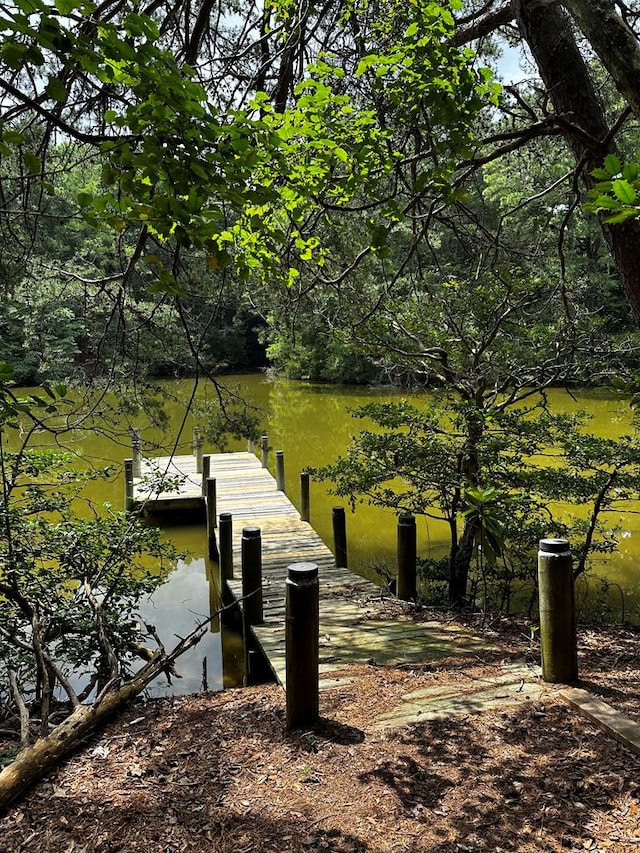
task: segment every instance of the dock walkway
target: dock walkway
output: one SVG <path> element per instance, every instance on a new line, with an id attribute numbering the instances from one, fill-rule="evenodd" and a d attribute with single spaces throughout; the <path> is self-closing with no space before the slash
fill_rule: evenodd
<path id="1" fill-rule="evenodd" d="M 211 454 L 204 467 L 216 482 L 216 514 L 231 513 L 233 526 L 233 578 L 226 581 L 230 593 L 239 602 L 242 598 L 241 561 L 243 527 L 261 528 L 262 562 L 263 624 L 250 628 L 276 680 L 286 689 L 285 642 L 285 588 L 288 565 L 301 562 L 318 564 L 320 594 L 319 633 L 321 690 L 349 681 L 349 665 L 361 663 L 392 665 L 419 663 L 440 658 L 487 652 L 487 642 L 461 626 L 434 621 L 416 623 L 402 613 L 392 619 L 380 618 L 381 588 L 335 563 L 334 556 L 308 522 L 302 521 L 296 507 L 277 486 L 275 479 L 252 452 Z M 488 707 L 518 703 L 538 694 L 537 673 L 525 666 L 506 667 L 497 679 L 467 685 L 464 695 L 443 697 L 437 688 L 402 697 L 401 706 L 380 723 L 394 726 L 441 714 L 468 713 Z M 206 506 L 202 474 L 195 456 L 174 456 L 141 461 L 140 477 L 131 478 L 126 495 L 133 505 L 143 506 L 151 514 Z M 170 478 L 169 488 L 165 489 L 158 477 Z M 527 690 L 521 688 L 526 680 Z"/>
<path id="2" fill-rule="evenodd" d="M 381 591 L 375 584 L 336 564 L 332 553 L 308 522 L 301 521 L 298 512 L 286 495 L 277 489 L 275 480 L 252 453 L 228 453 L 211 455 L 210 476 L 217 478 L 217 513 L 230 512 L 233 518 L 234 579 L 226 583 L 237 600 L 242 597 L 242 584 L 240 579 L 242 527 L 252 526 L 261 528 L 264 624 L 252 627 L 253 632 L 278 682 L 286 688 L 285 657 L 285 586 L 288 564 L 308 561 L 318 565 L 320 590 L 320 689 L 336 684 L 333 674 L 353 663 L 375 662 L 379 664 L 404 663 L 453 653 L 457 650 L 465 653 L 487 647 L 483 641 L 459 628 L 444 629 L 439 623 L 414 623 L 409 620 L 371 618 L 381 599 Z"/>

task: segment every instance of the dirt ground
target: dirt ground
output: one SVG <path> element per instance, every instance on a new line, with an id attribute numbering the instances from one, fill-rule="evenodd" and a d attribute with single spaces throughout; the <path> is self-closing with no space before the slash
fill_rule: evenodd
<path id="1" fill-rule="evenodd" d="M 500 619 L 486 635 L 500 650 L 412 666 L 384 667 L 366 664 L 349 669 L 350 681 L 321 694 L 321 723 L 314 731 L 284 732 L 284 693 L 275 685 L 137 703 L 102 731 L 0 819 L 0 851 L 55 851 L 59 853 L 179 853 L 286 853 L 290 851 L 334 851 L 338 853 L 454 853 L 476 851 L 613 851 L 627 853 L 640 851 L 640 759 L 572 711 L 552 689 L 540 700 L 511 708 L 392 729 L 381 729 L 378 714 L 393 707 L 401 695 L 425 685 L 461 683 L 496 670 L 501 661 L 536 654 L 526 624 Z M 580 683 L 640 723 L 640 633 L 636 628 L 580 630 Z"/>

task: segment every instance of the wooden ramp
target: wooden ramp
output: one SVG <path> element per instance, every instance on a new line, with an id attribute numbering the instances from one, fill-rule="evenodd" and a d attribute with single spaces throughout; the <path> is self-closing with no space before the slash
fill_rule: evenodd
<path id="1" fill-rule="evenodd" d="M 262 536 L 262 557 L 264 624 L 253 628 L 254 634 L 278 682 L 286 688 L 285 659 L 285 585 L 288 564 L 300 562 L 315 562 L 319 568 L 320 596 L 320 657 L 321 689 L 338 682 L 333 674 L 355 662 L 403 663 L 486 649 L 482 640 L 460 628 L 445 628 L 437 623 L 416 623 L 403 619 L 384 620 L 371 618 L 371 611 L 380 600 L 381 592 L 374 584 L 336 565 L 332 554 L 309 523 L 301 521 L 298 512 L 283 492 L 277 490 L 275 480 L 254 455 L 249 453 L 224 453 L 210 456 L 210 476 L 216 478 L 218 513 L 229 512 L 233 518 L 234 579 L 227 584 L 237 601 L 243 596 L 240 576 L 242 527 L 260 527 Z"/>

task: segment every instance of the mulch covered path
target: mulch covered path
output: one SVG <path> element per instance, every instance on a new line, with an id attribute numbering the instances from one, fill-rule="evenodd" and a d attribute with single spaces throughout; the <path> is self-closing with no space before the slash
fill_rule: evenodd
<path id="1" fill-rule="evenodd" d="M 112 853 L 116 851 L 250 853 L 323 850 L 338 853 L 500 851 L 640 851 L 640 760 L 569 709 L 553 688 L 539 700 L 515 707 L 393 729 L 380 728 L 378 714 L 395 706 L 402 694 L 433 683 L 445 685 L 491 675 L 502 660 L 531 653 L 527 627 L 507 620 L 496 625 L 489 638 L 501 651 L 408 667 L 356 666 L 348 669 L 351 680 L 322 694 L 322 723 L 313 731 L 284 733 L 284 693 L 275 685 L 138 703 L 103 730 L 0 820 L 0 851 L 55 851 L 61 853 Z M 640 663 L 637 650 L 640 633 L 630 629 L 580 632 L 581 684 L 640 721 Z"/>

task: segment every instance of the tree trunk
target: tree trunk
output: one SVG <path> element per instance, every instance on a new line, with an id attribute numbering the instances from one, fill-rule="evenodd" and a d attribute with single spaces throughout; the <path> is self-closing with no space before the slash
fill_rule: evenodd
<path id="1" fill-rule="evenodd" d="M 56 766 L 59 760 L 80 745 L 85 737 L 140 693 L 152 680 L 156 678 L 186 650 L 197 643 L 208 629 L 208 620 L 180 642 L 168 655 L 158 652 L 136 675 L 120 687 L 111 689 L 98 701 L 92 705 L 80 706 L 47 736 L 38 739 L 33 745 L 22 750 L 13 762 L 0 772 L 0 814 L 33 784 Z"/>
<path id="2" fill-rule="evenodd" d="M 640 118 L 640 47 L 637 37 L 616 10 L 612 0 L 563 0 L 563 4 L 569 11 L 588 40 L 612 78 L 617 88 L 636 115 Z"/>
<path id="3" fill-rule="evenodd" d="M 518 26 L 532 53 L 562 126 L 564 136 L 581 171 L 581 177 L 587 189 L 595 184 L 591 171 L 602 166 L 606 155 L 615 151 L 603 107 L 586 64 L 575 41 L 570 19 L 557 0 L 515 0 L 514 5 Z M 616 263 L 624 289 L 636 318 L 640 322 L 640 222 L 629 221 L 611 226 L 602 223 L 602 230 Z M 588 4 L 576 2 L 568 5 L 584 6 Z"/>

